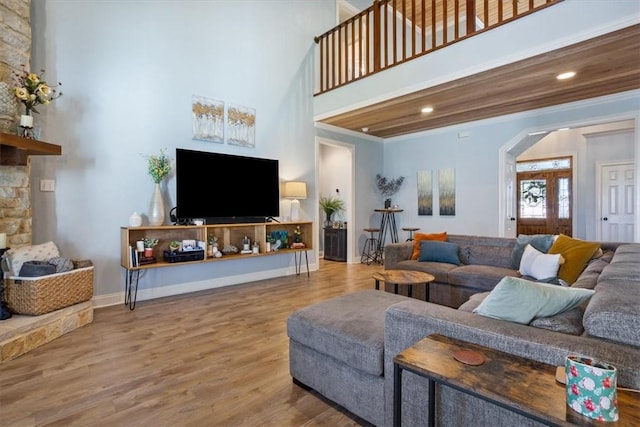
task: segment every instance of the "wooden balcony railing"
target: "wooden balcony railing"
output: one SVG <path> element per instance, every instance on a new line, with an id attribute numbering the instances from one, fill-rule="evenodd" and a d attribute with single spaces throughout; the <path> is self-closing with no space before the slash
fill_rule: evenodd
<path id="1" fill-rule="evenodd" d="M 456 42 L 491 29 L 562 1 L 558 0 L 374 0 L 373 5 L 334 28 L 315 38 L 318 47 L 316 56 L 319 61 L 319 70 L 316 94 L 320 94 L 452 44 Z"/>

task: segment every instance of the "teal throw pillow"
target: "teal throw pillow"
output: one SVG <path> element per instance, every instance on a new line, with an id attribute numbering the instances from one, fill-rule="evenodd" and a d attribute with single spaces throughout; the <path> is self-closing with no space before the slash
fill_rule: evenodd
<path id="1" fill-rule="evenodd" d="M 504 277 L 473 312 L 485 316 L 528 325 L 533 319 L 553 316 L 576 307 L 591 297 L 595 291 L 587 289 L 565 287 L 549 284 L 529 281 L 513 277 Z"/>
<path id="2" fill-rule="evenodd" d="M 554 243 L 554 236 L 549 234 L 542 234 L 528 235 L 520 234 L 517 239 L 511 255 L 511 267 L 516 270 L 519 268 L 521 260 L 525 247 L 529 244 L 539 251 L 546 254 Z"/>
<path id="3" fill-rule="evenodd" d="M 427 261 L 434 262 L 440 262 L 458 265 L 462 264 L 461 263 L 458 256 L 459 246 L 456 244 L 448 242 L 425 240 L 420 243 L 420 251 L 418 261 L 427 262 Z"/>

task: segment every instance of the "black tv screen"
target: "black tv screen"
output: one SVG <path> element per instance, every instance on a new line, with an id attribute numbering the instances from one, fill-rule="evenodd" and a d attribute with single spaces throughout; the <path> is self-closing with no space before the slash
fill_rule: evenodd
<path id="1" fill-rule="evenodd" d="M 263 221 L 267 218 L 279 216 L 279 165 L 278 160 L 249 157 L 209 152 L 198 151 L 176 148 L 176 196 L 177 200 L 176 215 L 180 220 L 202 218 L 209 223 L 246 222 Z"/>

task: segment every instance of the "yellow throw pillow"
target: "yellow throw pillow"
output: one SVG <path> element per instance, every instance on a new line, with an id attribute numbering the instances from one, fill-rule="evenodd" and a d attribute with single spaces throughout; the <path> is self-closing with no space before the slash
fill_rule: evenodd
<path id="1" fill-rule="evenodd" d="M 585 241 L 560 234 L 549 250 L 548 254 L 561 254 L 565 261 L 560 267 L 558 273 L 558 278 L 570 284 L 574 283 L 586 267 L 588 262 L 598 250 L 600 247 L 599 243 Z"/>
<path id="2" fill-rule="evenodd" d="M 416 261 L 419 257 L 420 253 L 420 242 L 426 240 L 444 241 L 445 243 L 447 240 L 447 235 L 446 231 L 441 233 L 429 233 L 431 234 L 423 233 L 414 233 L 414 238 L 413 253 L 411 259 Z"/>

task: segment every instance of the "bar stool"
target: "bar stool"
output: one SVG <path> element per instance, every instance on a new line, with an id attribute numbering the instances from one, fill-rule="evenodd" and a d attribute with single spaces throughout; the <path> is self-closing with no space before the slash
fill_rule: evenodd
<path id="1" fill-rule="evenodd" d="M 370 233 L 370 237 L 367 238 L 365 242 L 361 257 L 361 262 L 369 265 L 373 262 L 374 263 L 380 263 L 380 259 L 378 249 L 378 239 L 374 235 L 374 233 L 379 233 L 381 229 L 377 228 L 364 228 L 363 231 Z"/>
<path id="2" fill-rule="evenodd" d="M 414 240 L 413 236 L 413 232 L 419 230 L 419 228 L 407 227 L 403 227 L 402 230 L 404 231 L 408 231 L 409 233 L 409 238 L 405 241 L 412 241 Z"/>

